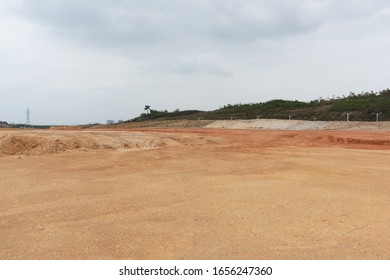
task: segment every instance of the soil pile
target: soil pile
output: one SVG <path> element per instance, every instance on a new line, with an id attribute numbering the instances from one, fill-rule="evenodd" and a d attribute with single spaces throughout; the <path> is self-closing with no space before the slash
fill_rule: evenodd
<path id="1" fill-rule="evenodd" d="M 39 131 L 4 131 L 0 132 L 0 155 L 34 155 L 53 154 L 70 152 L 95 150 L 102 149 L 111 150 L 124 149 L 129 150 L 154 149 L 165 146 L 196 145 L 203 145 L 206 141 L 203 137 L 183 136 L 183 135 L 175 137 L 163 135 L 157 131 L 153 133 L 137 131 L 119 131 L 114 133 L 105 131 L 57 131 L 54 133 L 50 130 L 45 132 Z"/>
<path id="2" fill-rule="evenodd" d="M 127 136 L 122 135 L 108 136 L 103 133 L 99 134 L 73 133 L 57 133 L 55 136 L 37 132 L 33 133 L 16 133 L 9 133 L 0 137 L 0 154 L 7 155 L 32 155 L 53 154 L 76 151 L 84 151 L 100 149 L 147 149 L 161 147 L 159 146 L 170 144 L 175 144 L 176 141 L 167 139 L 159 139 L 158 137 L 137 135 L 138 137 Z"/>

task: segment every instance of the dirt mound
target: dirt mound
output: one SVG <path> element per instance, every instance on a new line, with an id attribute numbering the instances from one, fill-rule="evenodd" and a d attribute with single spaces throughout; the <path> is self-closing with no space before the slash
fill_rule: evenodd
<path id="1" fill-rule="evenodd" d="M 207 141 L 202 137 L 198 137 L 190 135 L 179 135 L 174 137 L 163 133 L 149 131 L 145 133 L 140 131 L 55 131 L 51 130 L 46 132 L 34 131 L 30 131 L 26 132 L 22 131 L 5 131 L 0 133 L 0 155 L 32 155 L 53 154 L 78 151 L 84 151 L 102 149 L 114 150 L 121 149 L 133 150 L 146 149 L 154 149 L 165 146 L 171 146 L 202 145 Z M 207 140 L 208 144 L 211 141 Z"/>
<path id="2" fill-rule="evenodd" d="M 65 151 L 71 149 L 78 149 L 83 145 L 78 141 L 62 141 L 59 139 L 51 140 L 53 139 L 46 139 L 42 137 L 20 136 L 15 135 L 11 135 L 3 138 L 0 143 L 0 153 L 7 155 L 33 154 L 57 153 Z"/>
<path id="3" fill-rule="evenodd" d="M 166 145 L 174 145 L 177 141 L 170 139 L 160 139 L 159 137 L 147 136 L 138 133 L 134 133 L 126 135 L 123 133 L 116 134 L 98 133 L 85 133 L 81 132 L 65 133 L 57 133 L 53 134 L 28 132 L 29 133 L 20 133 L 14 132 L 0 136 L 0 154 L 5 155 L 30 155 L 53 154 L 75 151 L 83 151 L 101 149 L 146 149 L 155 148 Z"/>

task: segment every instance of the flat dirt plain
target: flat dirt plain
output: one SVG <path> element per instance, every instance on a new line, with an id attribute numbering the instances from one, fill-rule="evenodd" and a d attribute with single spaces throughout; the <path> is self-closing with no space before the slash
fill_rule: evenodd
<path id="1" fill-rule="evenodd" d="M 69 131 L 0 130 L 0 259 L 390 259 L 390 131 L 309 131 L 200 129 L 153 129 Z"/>

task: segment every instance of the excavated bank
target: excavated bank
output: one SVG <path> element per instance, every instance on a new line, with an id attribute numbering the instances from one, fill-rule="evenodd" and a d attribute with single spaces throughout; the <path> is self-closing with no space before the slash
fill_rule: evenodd
<path id="1" fill-rule="evenodd" d="M 275 130 L 383 130 L 390 131 L 390 122 L 362 122 L 330 121 L 315 121 L 293 120 L 264 119 L 257 119 L 255 120 L 217 120 L 204 126 L 207 128 L 217 128 L 240 129 L 252 129 Z"/>

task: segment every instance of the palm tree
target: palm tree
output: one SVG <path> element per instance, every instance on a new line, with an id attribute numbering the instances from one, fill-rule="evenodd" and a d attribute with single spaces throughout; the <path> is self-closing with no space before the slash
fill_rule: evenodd
<path id="1" fill-rule="evenodd" d="M 150 110 L 151 106 L 149 105 L 145 105 L 145 108 L 144 109 L 148 115 L 150 114 Z"/>

